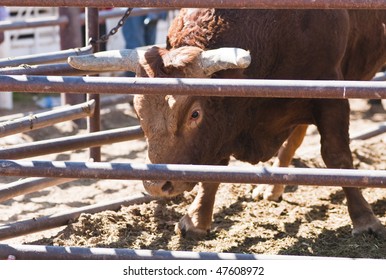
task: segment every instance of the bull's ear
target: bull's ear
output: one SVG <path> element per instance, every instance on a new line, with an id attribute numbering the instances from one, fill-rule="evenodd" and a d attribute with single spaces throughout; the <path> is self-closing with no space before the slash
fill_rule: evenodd
<path id="1" fill-rule="evenodd" d="M 107 71 L 126 71 L 135 72 L 139 66 L 139 61 L 144 54 L 145 50 L 137 50 L 126 49 L 122 50 L 115 50 L 100 52 L 88 55 L 78 56 L 72 56 L 68 58 L 68 63 L 74 68 L 79 70 L 100 71 L 102 70 Z"/>
<path id="2" fill-rule="evenodd" d="M 144 95 L 135 94 L 133 100 L 133 108 L 138 120 L 140 120 L 140 116 L 138 110 L 141 109 L 144 96 Z"/>
<path id="3" fill-rule="evenodd" d="M 250 65 L 251 61 L 251 57 L 249 51 L 239 48 L 220 48 L 218 49 L 208 50 L 201 53 L 199 61 L 204 72 L 208 76 L 210 76 L 214 73 L 222 70 L 231 69 L 242 69 L 246 68 Z"/>

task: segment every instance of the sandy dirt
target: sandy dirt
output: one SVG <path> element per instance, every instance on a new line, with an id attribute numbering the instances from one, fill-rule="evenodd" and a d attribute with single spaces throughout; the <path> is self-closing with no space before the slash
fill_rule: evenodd
<path id="1" fill-rule="evenodd" d="M 347 211 L 346 200 L 340 187 L 287 186 L 282 202 L 254 201 L 252 197 L 253 185 L 223 184 L 217 194 L 212 230 L 208 237 L 202 241 L 187 240 L 174 234 L 174 226 L 183 215 L 194 196 L 194 190 L 171 200 L 159 200 L 144 204 L 124 207 L 117 211 L 106 211 L 95 214 L 83 214 L 77 219 L 62 227 L 2 241 L 1 243 L 120 248 L 176 250 L 310 256 L 324 256 L 386 259 L 386 241 L 367 235 L 351 237 L 351 224 Z M 16 197 L 0 204 L 0 223 L 4 224 L 63 212 L 80 207 L 136 195 L 144 191 L 140 181 L 108 180 L 79 180 L 57 186 L 53 186 L 37 192 Z M 363 141 L 357 140 L 351 143 L 356 168 L 366 170 L 386 170 L 386 134 Z M 144 162 L 146 151 L 146 142 L 142 139 L 102 146 L 102 160 L 109 162 Z M 87 132 L 68 122 L 51 127 L 0 139 L 0 145 L 4 147 L 15 144 L 78 134 Z M 366 100 L 352 100 L 351 135 L 376 127 L 386 121 L 386 113 L 369 114 Z M 293 166 L 302 167 L 323 167 L 324 165 L 319 155 L 319 137 L 315 127 L 310 127 L 305 141 L 293 160 Z M 102 129 L 108 129 L 138 124 L 132 109 L 128 103 L 104 107 L 102 111 Z M 386 189 L 369 188 L 364 190 L 365 196 L 384 225 L 386 225 Z M 47 160 L 88 161 L 88 150 L 78 150 L 59 154 L 42 156 L 34 159 Z M 31 102 L 21 103 L 13 110 L 26 112 L 36 109 Z M 1 177 L 0 188 L 20 178 Z M 2 116 L 11 112 L 1 111 Z M 243 163 L 234 161 L 238 166 Z"/>

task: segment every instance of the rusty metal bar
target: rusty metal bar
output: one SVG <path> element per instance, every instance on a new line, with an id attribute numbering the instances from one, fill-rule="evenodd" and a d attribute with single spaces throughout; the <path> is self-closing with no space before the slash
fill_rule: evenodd
<path id="1" fill-rule="evenodd" d="M 192 8 L 215 8 L 219 7 L 226 8 L 266 8 L 278 9 L 282 8 L 301 9 L 320 9 L 325 8 L 334 9 L 379 9 L 386 8 L 386 4 L 384 0 L 317 0 L 279 0 L 275 1 L 269 0 L 211 0 L 207 1 L 193 0 L 159 0 L 155 1 L 149 0 L 145 1 L 141 0 L 59 0 L 55 1 L 49 0 L 2 0 L 2 5 L 9 6 L 53 6 L 57 7 L 66 6 L 91 7 L 97 7 L 101 8 L 108 7 L 162 7 L 179 8 L 183 7 Z"/>
<path id="2" fill-rule="evenodd" d="M 377 136 L 386 132 L 386 122 L 383 122 L 375 128 L 370 129 L 359 133 L 350 137 L 350 140 L 366 140 L 373 137 Z"/>
<path id="3" fill-rule="evenodd" d="M 104 203 L 97 204 L 74 209 L 63 213 L 40 217 L 3 225 L 0 226 L 0 240 L 12 238 L 32 233 L 46 230 L 62 226 L 67 225 L 70 220 L 75 220 L 83 213 L 88 213 L 92 214 L 107 210 L 117 211 L 123 206 L 127 206 L 135 204 L 147 203 L 154 199 L 152 196 L 139 196 L 116 200 Z"/>
<path id="4" fill-rule="evenodd" d="M 55 26 L 57 25 L 62 26 L 67 25 L 69 21 L 67 17 L 63 16 L 59 17 L 53 16 L 48 17 L 32 18 L 21 21 L 0 21 L 0 31 L 13 30 L 17 30 L 29 28 L 47 27 L 51 26 Z"/>
<path id="5" fill-rule="evenodd" d="M 33 65 L 32 66 L 28 65 L 24 65 L 16 67 L 10 67 L 0 68 L 0 75 L 39 75 L 43 76 L 50 75 L 77 76 L 90 75 L 101 73 L 104 72 L 102 68 L 100 72 L 94 71 L 81 71 L 73 68 L 67 63 L 57 63 L 53 64 Z"/>
<path id="6" fill-rule="evenodd" d="M 27 131 L 35 130 L 44 127 L 49 126 L 56 123 L 81 118 L 92 115 L 94 113 L 95 105 L 93 99 L 91 101 L 84 103 L 72 106 L 59 108 L 54 110 L 49 111 L 37 114 L 32 114 L 29 116 L 18 119 L 0 123 L 0 137 L 2 137 L 22 132 Z"/>
<path id="7" fill-rule="evenodd" d="M 99 71 L 86 71 L 78 70 L 72 67 L 67 63 L 48 64 L 38 65 L 36 64 L 58 62 L 67 60 L 68 56 L 81 55 L 93 53 L 91 45 L 88 46 L 81 48 L 70 49 L 62 51 L 42 54 L 23 56 L 13 58 L 13 57 L 0 59 L 0 75 L 57 75 L 74 76 L 95 75 L 99 73 L 110 72 L 103 69 Z M 379 73 L 372 81 L 386 81 L 386 73 Z"/>
<path id="8" fill-rule="evenodd" d="M 109 144 L 137 139 L 143 137 L 143 132 L 139 125 L 132 127 L 122 128 L 90 133 L 85 135 L 67 136 L 69 137 L 56 138 L 55 141 L 50 140 L 46 140 L 30 143 L 17 145 L 7 148 L 0 149 L 0 159 L 19 159 L 38 156 L 48 154 L 80 149 L 85 149 L 90 147 L 94 147 Z"/>
<path id="9" fill-rule="evenodd" d="M 84 55 L 92 53 L 92 47 L 90 46 L 79 48 L 75 48 L 54 52 L 45 53 L 41 54 L 30 55 L 17 57 L 12 57 L 4 58 L 0 59 L 0 67 L 7 67 L 18 66 L 24 64 L 32 65 L 48 63 L 67 61 L 68 56 L 77 56 Z"/>
<path id="10" fill-rule="evenodd" d="M 56 246 L 32 245 L 26 245 L 0 244 L 0 259 L 6 259 L 10 256 L 14 256 L 16 260 L 326 260 L 330 261 L 335 260 L 344 260 L 345 258 L 310 256 L 273 255 L 246 254 L 238 253 L 193 252 L 187 251 L 143 250 L 145 249 L 137 250 L 121 248 L 92 248 L 78 247 Z"/>
<path id="11" fill-rule="evenodd" d="M 10 183 L 4 186 L 0 187 L 0 202 L 3 202 L 7 200 L 15 197 L 21 195 L 32 193 L 51 186 L 58 185 L 76 180 L 72 178 L 29 178 Z"/>
<path id="12" fill-rule="evenodd" d="M 102 98 L 101 100 L 102 106 L 109 106 L 114 104 L 123 103 L 127 103 L 132 102 L 133 99 L 133 95 L 130 95 L 122 94 L 120 95 L 110 95 Z M 0 116 L 0 122 L 3 122 L 15 119 L 24 117 L 30 115 L 28 114 L 30 113 L 27 112 L 23 113 L 18 113 L 2 116 Z M 46 109 L 40 109 L 42 110 L 35 111 L 35 113 L 39 113 L 49 111 Z"/>
<path id="13" fill-rule="evenodd" d="M 80 26 L 80 18 L 81 10 L 77 7 L 60 7 L 59 10 L 59 15 L 68 17 L 70 23 L 64 26 L 60 26 L 60 45 L 62 50 L 81 46 L 83 45 L 82 30 L 81 26 L 85 23 Z M 73 105 L 84 102 L 86 99 L 86 94 L 77 94 L 79 95 L 62 93 L 61 96 L 61 103 Z M 75 122 L 79 128 L 85 128 L 86 124 L 86 119 L 80 119 Z M 89 48 L 91 53 L 93 52 L 93 48 L 90 44 L 85 48 Z M 49 75 L 54 75 L 53 73 Z"/>
<path id="14" fill-rule="evenodd" d="M 153 95 L 165 94 L 207 96 L 261 97 L 270 98 L 322 98 L 345 99 L 353 98 L 366 99 L 379 99 L 386 98 L 386 82 L 362 81 L 332 81 L 310 80 L 265 80 L 243 79 L 206 79 L 152 78 L 106 77 L 79 77 L 57 76 L 46 76 L 0 75 L 0 79 L 1 91 L 10 91 L 44 93 L 58 93 L 62 92 L 73 93 L 81 93 L 86 92 L 93 93 L 116 94 L 155 94 Z"/>
<path id="15" fill-rule="evenodd" d="M 22 161 L 0 160 L 0 176 L 52 177 L 106 179 L 143 180 L 162 180 L 196 182 L 252 183 L 259 184 L 271 184 L 314 185 L 332 186 L 361 187 L 386 187 L 386 171 L 382 170 L 358 170 L 344 169 L 306 168 L 252 167 L 239 167 L 203 165 L 154 164 L 107 163 L 90 162 Z"/>
<path id="16" fill-rule="evenodd" d="M 64 50 L 77 47 L 82 46 L 82 34 L 80 26 L 80 16 L 81 12 L 79 8 L 75 7 L 60 7 L 59 12 L 60 16 L 64 16 L 64 17 L 68 18 L 69 23 L 64 26 L 60 26 L 60 42 L 61 50 Z M 93 51 L 92 46 L 90 45 L 83 48 L 89 49 L 91 54 Z"/>
<path id="17" fill-rule="evenodd" d="M 85 40 L 87 43 L 89 38 L 91 42 L 93 47 L 93 52 L 99 52 L 100 48 L 99 44 L 93 43 L 99 38 L 99 12 L 97 8 L 92 8 L 88 7 L 85 9 L 86 21 L 86 36 Z M 86 90 L 87 94 L 87 100 L 95 100 L 95 112 L 92 116 L 87 119 L 87 124 L 89 132 L 96 132 L 101 130 L 100 115 L 100 97 L 99 92 L 95 93 L 90 93 Z M 96 147 L 91 147 L 89 150 L 90 158 L 96 161 L 101 161 L 101 150 L 98 146 Z"/>

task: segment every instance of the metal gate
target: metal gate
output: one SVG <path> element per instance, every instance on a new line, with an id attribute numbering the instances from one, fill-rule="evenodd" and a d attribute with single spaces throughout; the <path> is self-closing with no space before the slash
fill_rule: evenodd
<path id="1" fill-rule="evenodd" d="M 181 95 L 226 96 L 270 97 L 287 98 L 325 98 L 346 99 L 353 98 L 382 99 L 386 98 L 386 83 L 380 83 L 349 81 L 302 81 L 222 80 L 166 79 L 102 77 L 79 77 L 80 73 L 64 63 L 56 64 L 37 65 L 27 69 L 18 67 L 0 70 L 0 82 L 3 91 L 10 91 L 42 93 L 89 93 L 89 102 L 59 111 L 54 111 L 48 114 L 42 113 L 20 119 L 17 124 L 1 127 L 0 136 L 49 125 L 62 120 L 86 117 L 90 119 L 89 134 L 85 136 L 66 137 L 58 139 L 56 143 L 40 142 L 0 150 L 0 176 L 25 176 L 38 178 L 12 183 L 0 192 L 0 200 L 3 201 L 18 195 L 39 190 L 48 186 L 81 178 L 112 179 L 139 179 L 176 180 L 239 183 L 276 183 L 331 186 L 347 186 L 386 187 L 386 171 L 347 170 L 286 168 L 255 168 L 214 166 L 208 171 L 208 167 L 201 166 L 110 163 L 101 163 L 99 146 L 104 144 L 135 139 L 143 136 L 140 126 L 108 131 L 100 131 L 100 100 L 98 93 L 102 92 L 126 94 L 163 94 L 166 88 L 170 94 Z M 184 7 L 265 8 L 305 8 L 314 9 L 329 8 L 344 9 L 348 8 L 365 9 L 386 9 L 386 3 L 380 0 L 376 1 L 357 0 L 349 1 L 293 1 L 289 0 L 273 1 L 264 0 L 216 1 L 183 0 L 177 1 L 167 1 L 93 0 L 91 8 L 87 8 L 86 22 L 92 38 L 98 38 L 98 7 L 114 6 L 179 8 Z M 9 255 L 14 255 L 19 259 L 47 258 L 60 259 L 223 259 L 231 258 L 242 259 L 261 259 L 265 256 L 253 255 L 177 252 L 116 249 L 112 252 L 107 249 L 92 249 L 52 247 L 48 246 L 21 246 L 0 245 L 0 258 Z M 64 225 L 71 219 L 75 219 L 83 212 L 93 213 L 107 209 L 117 209 L 122 205 L 149 201 L 153 198 L 144 196 L 87 207 L 66 213 L 0 226 L 0 240 Z M 31 156 L 42 155 L 92 146 L 90 155 L 97 162 L 20 161 L 20 154 Z M 70 6 L 83 7 L 89 3 L 83 0 L 46 1 L 42 0 L 6 0 L 1 2 L 7 6 Z M 41 55 L 46 59 L 52 57 L 64 59 L 72 53 L 87 53 L 98 50 L 89 46 L 80 49 Z"/>

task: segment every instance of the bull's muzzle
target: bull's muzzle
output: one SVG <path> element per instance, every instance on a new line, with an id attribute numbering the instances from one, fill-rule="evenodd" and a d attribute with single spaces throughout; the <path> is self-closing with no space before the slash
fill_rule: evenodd
<path id="1" fill-rule="evenodd" d="M 145 180 L 147 181 L 143 181 L 143 184 L 145 189 L 150 195 L 158 197 L 171 197 L 176 196 L 184 192 L 185 191 L 191 191 L 195 185 L 195 183 L 176 182 L 166 181 L 149 181 Z"/>
<path id="2" fill-rule="evenodd" d="M 173 194 L 175 193 L 175 189 L 172 182 L 168 181 L 143 181 L 143 184 L 145 189 L 150 195 L 158 197 L 171 197 L 179 194 Z"/>

